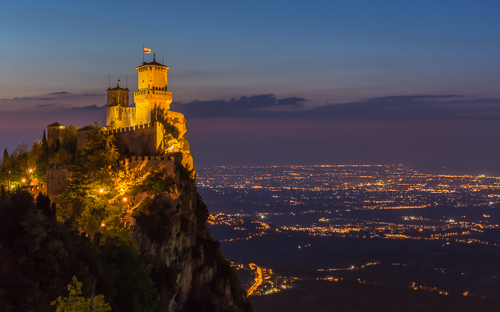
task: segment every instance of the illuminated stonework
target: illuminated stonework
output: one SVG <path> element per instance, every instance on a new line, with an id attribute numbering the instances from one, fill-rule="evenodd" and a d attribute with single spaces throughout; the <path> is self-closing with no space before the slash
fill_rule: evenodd
<path id="1" fill-rule="evenodd" d="M 192 159 L 187 141 L 185 138 L 186 128 L 184 115 L 177 112 L 170 111 L 170 105 L 172 101 L 172 93 L 167 90 L 168 81 L 167 77 L 168 67 L 159 63 L 153 58 L 152 62 L 143 62 L 141 66 L 137 67 L 138 73 L 138 91 L 134 93 L 135 108 L 129 105 L 129 88 L 120 88 L 119 84 L 114 88 L 107 88 L 107 109 L 106 128 L 114 134 L 117 139 L 118 148 L 121 153 L 142 156 L 151 156 L 161 154 L 183 153 L 182 164 L 189 168 L 193 168 Z"/>
<path id="2" fill-rule="evenodd" d="M 134 97 L 135 107 L 129 107 L 129 88 L 120 88 L 119 84 L 114 88 L 107 88 L 108 95 L 106 127 L 111 128 L 122 128 L 131 127 L 153 123 L 163 119 L 159 114 L 164 115 L 170 110 L 170 105 L 172 101 L 172 93 L 167 90 L 167 77 L 168 67 L 159 63 L 154 59 L 151 63 L 143 62 L 141 66 L 137 67 L 138 73 L 138 91 L 134 93 Z"/>
<path id="3" fill-rule="evenodd" d="M 194 169 L 193 162 L 188 142 L 185 136 L 186 132 L 186 121 L 184 115 L 178 112 L 169 111 L 172 100 L 172 93 L 167 91 L 167 75 L 168 67 L 153 60 L 152 62 L 143 62 L 141 66 L 137 67 L 138 73 L 138 91 L 134 93 L 135 107 L 129 105 L 129 89 L 120 87 L 119 82 L 116 87 L 107 89 L 107 105 L 106 128 L 100 129 L 113 135 L 116 139 L 115 143 L 119 153 L 127 158 L 142 157 L 146 163 L 153 157 L 176 157 L 178 163 L 189 170 Z M 71 166 L 62 167 L 52 166 L 48 168 L 48 193 L 55 202 L 60 202 L 59 195 L 65 190 L 68 183 L 68 177 L 71 173 Z M 49 147 L 56 151 L 62 140 L 62 135 L 67 127 L 56 122 L 47 127 L 47 139 Z M 95 126 L 90 125 L 77 130 L 77 151 L 84 150 L 89 131 Z"/>

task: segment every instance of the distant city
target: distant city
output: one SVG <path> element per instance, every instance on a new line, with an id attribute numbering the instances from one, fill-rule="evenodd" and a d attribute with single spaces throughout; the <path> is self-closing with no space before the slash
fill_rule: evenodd
<path id="1" fill-rule="evenodd" d="M 263 202 L 263 204 L 284 203 L 295 205 L 322 204 L 326 207 L 339 206 L 355 209 L 394 209 L 423 208 L 443 204 L 461 207 L 470 205 L 477 206 L 490 206 L 497 205 L 500 195 L 500 177 L 473 176 L 467 175 L 439 175 L 422 173 L 402 166 L 375 165 L 341 166 L 288 166 L 242 167 L 223 166 L 209 167 L 198 167 L 198 183 L 200 187 L 213 189 L 218 192 L 234 192 L 240 196 L 249 195 L 249 190 L 260 189 L 270 192 L 276 192 L 281 194 L 272 196 L 272 202 Z"/>
<path id="2" fill-rule="evenodd" d="M 470 258 L 471 250 L 492 253 L 497 259 L 500 252 L 500 216 L 498 212 L 500 192 L 500 177 L 460 175 L 440 175 L 423 173 L 401 165 L 363 165 L 291 166 L 217 166 L 197 168 L 198 187 L 210 210 L 209 225 L 215 238 L 220 241 L 225 254 L 232 260 L 250 296 L 275 293 L 285 289 L 292 289 L 298 280 L 341 282 L 347 280 L 363 284 L 379 284 L 396 272 L 408 270 L 421 270 L 405 280 L 398 277 L 394 281 L 386 280 L 385 284 L 397 285 L 414 291 L 419 290 L 445 296 L 452 294 L 486 299 L 491 293 L 484 285 L 498 284 L 498 269 L 494 265 L 491 271 L 485 272 L 479 262 L 471 264 Z M 455 254 L 456 262 L 466 261 L 470 265 L 456 265 L 432 259 L 449 254 Z M 290 260 L 307 270 L 295 275 L 283 268 Z M 468 276 L 453 285 L 449 284 L 449 275 Z M 369 272 L 378 270 L 388 272 L 383 279 Z M 436 271 L 448 277 L 437 281 L 434 275 Z M 337 248 L 330 246 L 340 244 Z"/>

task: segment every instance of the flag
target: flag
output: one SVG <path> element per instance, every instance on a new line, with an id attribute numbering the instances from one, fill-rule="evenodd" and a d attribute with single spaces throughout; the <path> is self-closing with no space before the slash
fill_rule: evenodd
<path id="1" fill-rule="evenodd" d="M 143 53 L 147 54 L 151 54 L 151 49 L 149 48 L 143 48 Z"/>

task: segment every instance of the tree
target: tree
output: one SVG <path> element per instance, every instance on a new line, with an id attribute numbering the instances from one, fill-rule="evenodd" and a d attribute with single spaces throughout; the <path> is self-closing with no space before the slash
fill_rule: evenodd
<path id="1" fill-rule="evenodd" d="M 56 312 L 86 312 L 90 311 L 97 312 L 111 311 L 111 307 L 104 300 L 104 295 L 99 295 L 92 298 L 85 299 L 82 295 L 82 283 L 77 280 L 76 276 L 73 276 L 72 281 L 68 286 L 69 297 L 62 298 L 60 295 L 57 300 L 51 302 L 51 305 L 56 306 Z"/>
<path id="2" fill-rule="evenodd" d="M 46 136 L 46 132 L 44 128 L 42 140 L 42 145 L 45 152 L 48 153 L 48 142 Z"/>
<path id="3" fill-rule="evenodd" d="M 5 148 L 3 155 L 3 161 L 2 165 L 3 167 L 7 167 L 10 166 L 10 159 L 9 154 L 7 150 L 7 148 Z"/>
<path id="4" fill-rule="evenodd" d="M 95 127 L 89 131 L 87 139 L 83 153 L 84 159 L 79 161 L 84 164 L 86 170 L 93 171 L 97 171 L 112 165 L 116 165 L 119 157 L 120 156 L 115 144 L 115 139 L 113 135 L 99 130 L 101 129 Z"/>

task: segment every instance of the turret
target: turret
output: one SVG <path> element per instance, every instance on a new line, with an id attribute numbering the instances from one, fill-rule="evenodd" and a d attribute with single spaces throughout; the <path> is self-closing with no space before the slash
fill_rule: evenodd
<path id="1" fill-rule="evenodd" d="M 129 107 L 129 89 L 127 88 L 120 88 L 119 83 L 119 79 L 117 85 L 115 88 L 110 88 L 110 86 L 107 90 L 107 106 L 109 106 Z"/>
<path id="2" fill-rule="evenodd" d="M 138 73 L 138 91 L 134 93 L 134 101 L 136 105 L 136 125 L 154 122 L 158 120 L 158 114 L 164 113 L 170 109 L 170 105 L 172 101 L 172 93 L 167 91 L 167 73 L 169 68 L 166 66 L 155 61 L 155 55 L 151 63 L 143 62 L 141 66 L 137 67 Z"/>
<path id="3" fill-rule="evenodd" d="M 135 122 L 135 115 L 132 110 L 129 109 L 129 88 L 121 88 L 119 85 L 119 79 L 117 85 L 114 89 L 109 87 L 106 91 L 107 91 L 107 111 L 106 126 L 111 128 L 116 127 L 122 127 L 133 126 Z"/>
<path id="4" fill-rule="evenodd" d="M 47 139 L 48 145 L 50 149 L 56 149 L 61 142 L 62 136 L 63 131 L 67 127 L 57 122 L 55 122 L 47 126 Z"/>

